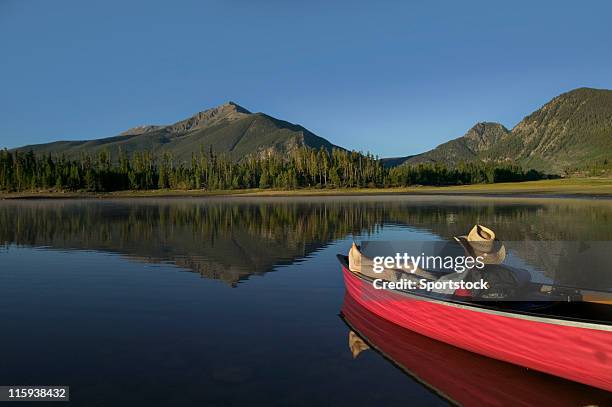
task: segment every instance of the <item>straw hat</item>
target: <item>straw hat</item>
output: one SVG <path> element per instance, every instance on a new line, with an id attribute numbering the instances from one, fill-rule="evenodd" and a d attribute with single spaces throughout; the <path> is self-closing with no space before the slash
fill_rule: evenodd
<path id="1" fill-rule="evenodd" d="M 374 260 L 366 256 L 360 251 L 360 247 L 353 242 L 350 251 L 349 249 L 348 260 L 349 270 L 356 273 L 360 273 L 375 279 L 379 278 L 388 281 L 398 281 L 401 279 L 408 279 L 418 277 L 433 280 L 438 279 L 435 275 L 412 265 L 410 265 L 408 269 L 401 268 L 401 269 L 382 267 L 382 271 L 378 273 L 373 271 Z"/>
<path id="2" fill-rule="evenodd" d="M 484 226 L 476 224 L 471 230 L 468 235 L 456 237 L 455 238 L 463 247 L 468 254 L 473 257 L 481 257 L 484 264 L 501 264 L 504 260 L 506 255 L 506 251 L 504 246 L 496 237 L 495 233 L 490 229 Z"/>

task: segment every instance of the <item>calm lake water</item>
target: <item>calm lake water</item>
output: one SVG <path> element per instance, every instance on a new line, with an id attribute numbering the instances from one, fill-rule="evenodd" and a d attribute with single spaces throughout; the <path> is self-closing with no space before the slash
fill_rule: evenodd
<path id="1" fill-rule="evenodd" d="M 477 222 L 491 227 L 506 240 L 612 240 L 612 201 L 409 197 L 148 199 L 110 200 L 0 201 L 0 385 L 71 385 L 71 405 L 103 406 L 130 405 L 264 405 L 268 406 L 359 405 L 449 405 L 444 376 L 433 383 L 422 383 L 411 376 L 409 354 L 400 355 L 407 363 L 393 359 L 381 343 L 364 337 L 364 344 L 379 349 L 353 352 L 361 332 L 350 333 L 360 322 L 340 318 L 345 292 L 336 253 L 346 253 L 352 240 L 403 239 L 439 240 L 466 233 Z M 471 383 L 466 375 L 465 388 L 496 389 L 504 386 L 525 387 L 544 399 L 535 400 L 525 391 L 524 405 L 534 405 L 545 400 L 562 405 L 586 405 L 606 398 L 604 392 L 456 350 L 431 341 L 432 358 L 445 352 L 463 363 L 440 364 L 439 369 L 461 376 L 465 364 L 503 373 L 487 375 L 487 383 Z M 407 337 L 406 341 L 416 340 L 427 353 L 427 340 Z"/>

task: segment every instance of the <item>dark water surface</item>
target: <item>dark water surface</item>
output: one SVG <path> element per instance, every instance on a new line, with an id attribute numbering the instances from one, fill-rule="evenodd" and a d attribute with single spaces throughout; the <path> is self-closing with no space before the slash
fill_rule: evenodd
<path id="1" fill-rule="evenodd" d="M 102 406 L 131 405 L 306 405 L 448 405 L 445 382 L 421 383 L 394 361 L 370 349 L 353 358 L 355 335 L 349 342 L 350 323 L 338 317 L 344 301 L 344 286 L 335 254 L 347 251 L 353 239 L 446 239 L 466 233 L 476 221 L 491 227 L 506 240 L 612 240 L 612 201 L 563 200 L 396 197 L 355 198 L 248 198 L 31 201 L 0 201 L 0 385 L 71 385 L 71 405 Z M 504 386 L 511 375 L 515 387 L 526 386 L 560 405 L 593 404 L 602 400 L 602 392 L 504 363 L 503 377 L 489 376 L 487 383 L 475 383 L 480 388 Z M 525 391 L 524 405 L 542 403 Z M 470 365 L 491 364 L 463 355 Z M 451 362 L 439 369 L 461 369 Z M 384 344 L 370 343 L 370 347 L 384 348 Z"/>

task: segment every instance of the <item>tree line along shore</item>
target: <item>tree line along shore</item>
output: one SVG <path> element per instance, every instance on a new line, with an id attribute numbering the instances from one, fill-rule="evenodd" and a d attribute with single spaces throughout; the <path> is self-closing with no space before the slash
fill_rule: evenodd
<path id="1" fill-rule="evenodd" d="M 305 188 L 339 189 L 354 188 L 371 189 L 408 187 L 413 186 L 451 186 L 540 180 L 550 176 L 534 170 L 526 170 L 516 165 L 478 162 L 461 163 L 454 167 L 427 163 L 386 168 L 378 158 L 372 155 L 338 149 L 330 151 L 322 148 L 318 150 L 303 147 L 295 150 L 286 156 L 271 154 L 262 157 L 250 156 L 236 162 L 224 156 L 202 148 L 199 154 L 193 154 L 190 162 L 176 162 L 170 154 L 163 154 L 159 157 L 147 151 L 129 154 L 119 151 L 114 158 L 109 151 L 101 151 L 96 156 L 84 154 L 77 159 L 47 155 L 38 156 L 33 152 L 13 152 L 6 150 L 0 151 L 0 191 L 7 193 L 47 190 L 61 192 L 97 192 L 175 190 L 195 190 L 216 191 L 258 189 L 265 190 L 272 189 L 293 190 Z"/>

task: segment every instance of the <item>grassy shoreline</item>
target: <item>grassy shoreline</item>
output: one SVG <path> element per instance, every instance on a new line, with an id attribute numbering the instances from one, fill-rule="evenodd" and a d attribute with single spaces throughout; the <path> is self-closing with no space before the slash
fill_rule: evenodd
<path id="1" fill-rule="evenodd" d="M 363 195 L 426 195 L 455 196 L 468 195 L 493 196 L 544 197 L 612 198 L 612 178 L 573 178 L 522 182 L 439 187 L 421 186 L 416 186 L 396 188 L 356 188 L 322 189 L 311 188 L 292 190 L 253 189 L 208 191 L 204 190 L 168 190 L 100 192 L 59 192 L 49 191 L 6 193 L 0 193 L 0 199 L 86 199 L 168 197 L 200 197 L 243 196 L 247 197 L 262 196 L 270 197 L 277 196 L 340 196 Z"/>

